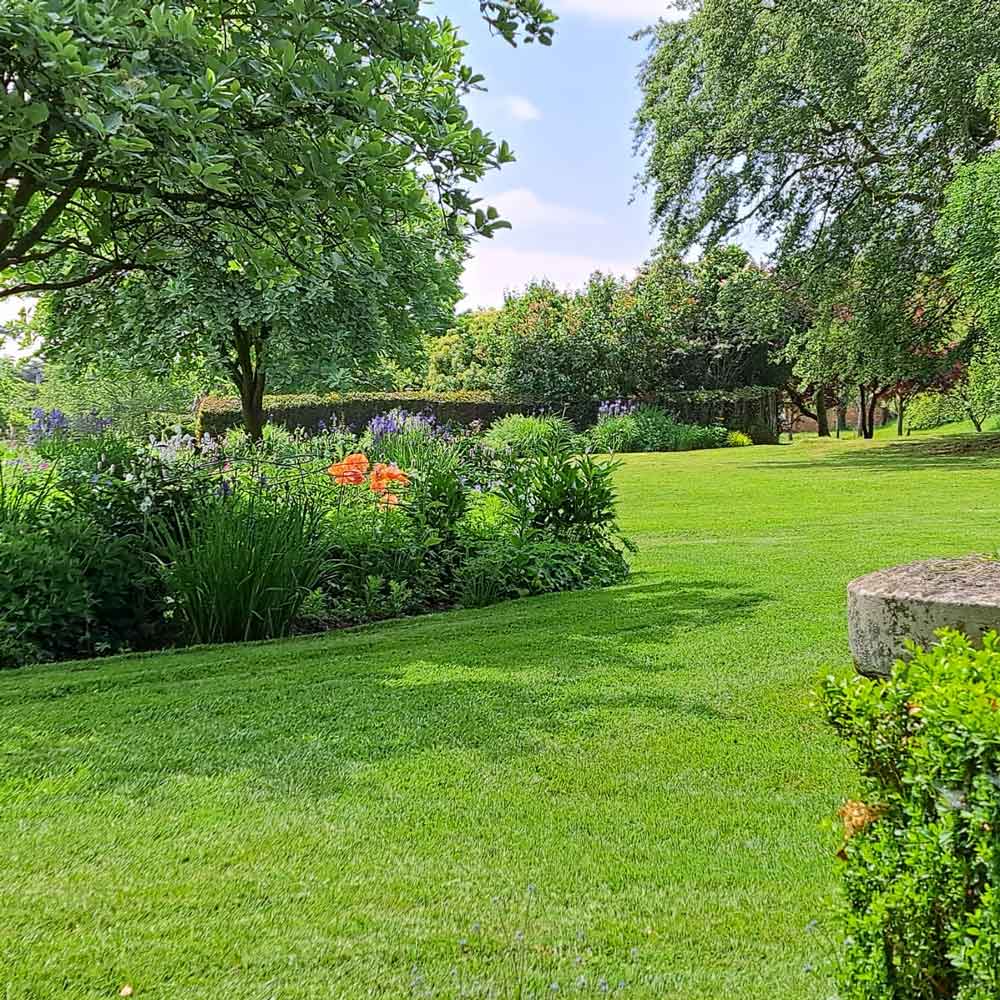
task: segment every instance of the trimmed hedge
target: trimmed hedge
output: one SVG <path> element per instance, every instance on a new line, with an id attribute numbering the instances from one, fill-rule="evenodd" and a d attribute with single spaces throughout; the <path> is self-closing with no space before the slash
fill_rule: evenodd
<path id="1" fill-rule="evenodd" d="M 501 399 L 486 393 L 470 392 L 442 393 L 399 392 L 389 393 L 265 396 L 264 408 L 267 421 L 290 429 L 317 430 L 322 422 L 328 425 L 336 421 L 357 430 L 363 429 L 373 417 L 397 407 L 413 413 L 432 411 L 440 423 L 466 425 L 476 422 L 486 426 L 511 413 L 532 414 L 542 412 L 564 416 L 580 429 L 596 424 L 599 402 L 591 400 L 563 404 Z M 708 426 L 717 424 L 750 433 L 757 444 L 777 440 L 778 394 L 774 388 L 749 387 L 729 391 L 694 391 L 665 393 L 642 401 L 662 407 L 679 421 Z M 207 396 L 198 407 L 197 432 L 217 436 L 243 423 L 239 400 Z"/>
<path id="2" fill-rule="evenodd" d="M 538 411 L 537 405 L 520 402 L 499 400 L 485 393 L 466 392 L 443 394 L 405 393 L 386 393 L 264 396 L 264 409 L 267 421 L 292 430 L 299 428 L 316 431 L 321 423 L 329 425 L 336 422 L 356 430 L 363 430 L 372 418 L 393 409 L 400 409 L 415 413 L 432 411 L 440 423 L 467 425 L 478 421 L 486 426 L 510 413 L 525 413 Z M 198 412 L 198 433 L 216 436 L 242 424 L 242 412 L 238 399 L 207 397 L 201 402 Z"/>

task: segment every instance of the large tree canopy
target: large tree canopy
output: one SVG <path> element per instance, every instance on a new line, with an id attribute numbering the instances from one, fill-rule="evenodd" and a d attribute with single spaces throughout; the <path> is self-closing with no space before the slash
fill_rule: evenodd
<path id="1" fill-rule="evenodd" d="M 225 232 L 295 257 L 301 245 L 349 256 L 379 228 L 392 228 L 432 191 L 453 230 L 491 234 L 501 223 L 494 213 L 476 209 L 468 189 L 487 169 L 509 160 L 510 152 L 471 124 L 460 97 L 481 80 L 462 61 L 463 45 L 450 24 L 428 17 L 418 0 L 167 0 L 151 6 L 142 0 L 6 0 L 0 14 L 0 297 L 77 286 L 94 279 L 157 265 L 198 233 Z M 554 18 L 538 0 L 470 0 L 504 39 L 549 42 Z"/>
<path id="2" fill-rule="evenodd" d="M 180 256 L 155 275 L 138 271 L 122 280 L 105 279 L 47 295 L 33 326 L 49 354 L 84 367 L 125 366 L 143 374 L 164 375 L 180 365 L 193 366 L 230 381 L 242 399 L 245 425 L 251 437 L 259 437 L 264 423 L 263 398 L 266 387 L 299 390 L 356 378 L 359 370 L 385 358 L 405 360 L 424 332 L 444 329 L 453 314 L 462 250 L 460 241 L 442 236 L 440 212 L 424 211 L 367 246 L 365 256 L 355 256 L 348 266 L 337 253 L 318 254 L 306 268 L 290 265 L 277 254 L 263 249 L 206 240 L 201 253 Z"/>
<path id="3" fill-rule="evenodd" d="M 690 0 L 686 19 L 662 22 L 653 30 L 651 52 L 641 72 L 643 99 L 636 121 L 637 143 L 646 156 L 645 182 L 654 192 L 654 214 L 668 237 L 684 247 L 726 239 L 747 223 L 775 243 L 775 257 L 826 286 L 838 284 L 856 254 L 869 253 L 911 275 L 940 272 L 941 257 L 932 235 L 945 190 L 960 164 L 974 159 L 999 137 L 994 119 L 976 98 L 977 80 L 1000 59 L 1000 5 L 987 0 Z"/>

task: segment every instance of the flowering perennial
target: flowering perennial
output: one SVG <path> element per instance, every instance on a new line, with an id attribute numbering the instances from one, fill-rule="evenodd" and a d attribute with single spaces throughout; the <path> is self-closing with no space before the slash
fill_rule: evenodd
<path id="1" fill-rule="evenodd" d="M 380 497 L 380 506 L 385 507 L 398 506 L 399 496 L 393 491 L 394 487 L 404 487 L 410 485 L 410 476 L 393 464 L 377 463 L 371 469 L 369 459 L 362 453 L 353 453 L 340 462 L 333 463 L 326 471 L 338 486 L 360 485 L 367 481 L 371 491 Z"/>

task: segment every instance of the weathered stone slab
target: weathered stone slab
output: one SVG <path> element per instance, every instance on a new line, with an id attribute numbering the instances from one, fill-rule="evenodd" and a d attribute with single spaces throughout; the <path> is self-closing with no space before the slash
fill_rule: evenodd
<path id="1" fill-rule="evenodd" d="M 903 640 L 910 637 L 923 646 L 933 643 L 936 629 L 947 627 L 959 629 L 975 641 L 992 628 L 1000 631 L 1000 560 L 974 556 L 962 558 L 927 560 L 879 571 L 852 581 L 848 586 L 848 618 L 850 646 L 858 672 L 868 676 L 887 676 L 896 659 L 907 658 Z"/>

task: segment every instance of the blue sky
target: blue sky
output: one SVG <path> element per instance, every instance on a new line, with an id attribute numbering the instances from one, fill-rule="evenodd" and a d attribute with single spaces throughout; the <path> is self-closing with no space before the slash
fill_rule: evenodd
<path id="1" fill-rule="evenodd" d="M 518 161 L 490 174 L 477 191 L 486 203 L 495 205 L 514 228 L 476 244 L 463 281 L 467 306 L 501 304 L 504 290 L 523 287 L 532 278 L 549 277 L 562 287 L 581 286 L 595 268 L 628 275 L 646 259 L 656 240 L 650 231 L 648 197 L 636 191 L 634 179 L 642 164 L 632 154 L 631 121 L 640 99 L 635 74 L 647 46 L 629 39 L 633 32 L 670 13 L 668 0 L 548 0 L 560 17 L 553 46 L 522 45 L 515 49 L 491 34 L 480 16 L 477 0 L 434 0 L 434 10 L 454 21 L 469 44 L 467 61 L 486 78 L 487 93 L 473 95 L 467 103 L 476 123 L 512 146 Z"/>

